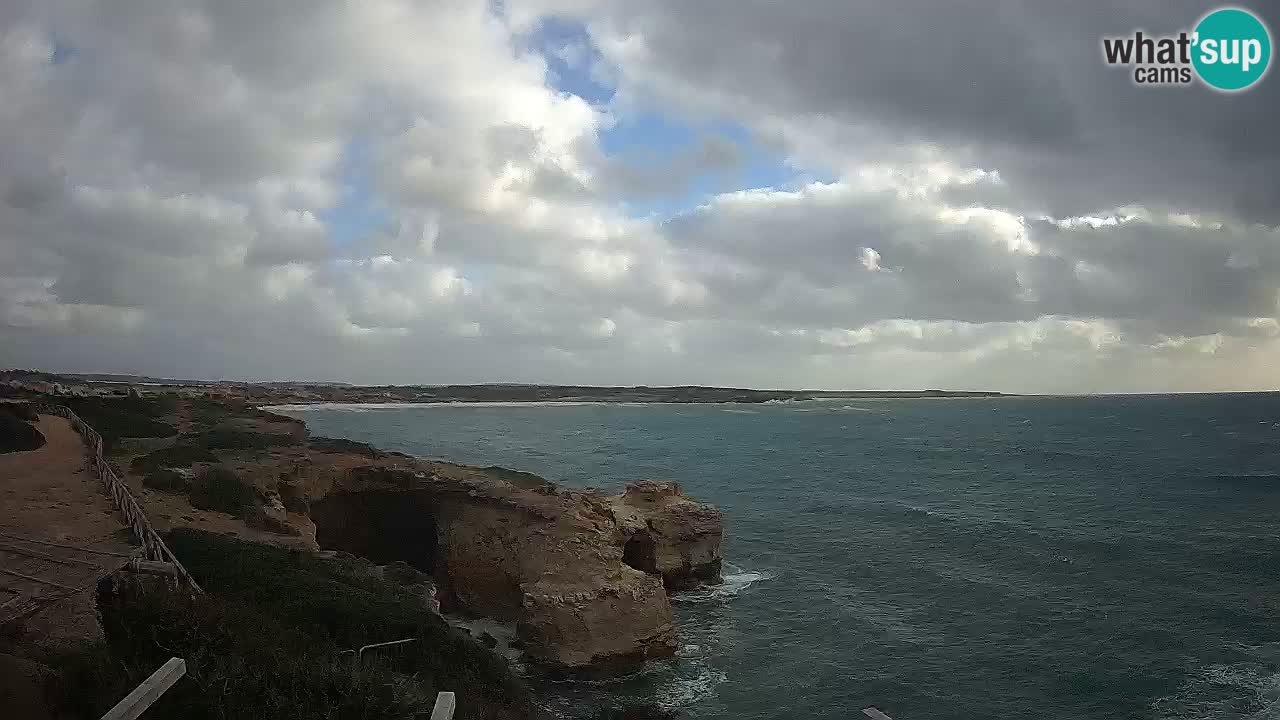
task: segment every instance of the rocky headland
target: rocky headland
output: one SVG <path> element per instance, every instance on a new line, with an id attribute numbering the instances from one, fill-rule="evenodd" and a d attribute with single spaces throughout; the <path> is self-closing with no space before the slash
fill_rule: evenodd
<path id="1" fill-rule="evenodd" d="M 424 606 L 489 618 L 513 625 L 525 658 L 549 668 L 576 669 L 670 655 L 678 648 L 668 592 L 719 581 L 722 520 L 719 511 L 686 497 L 676 483 L 647 481 L 629 484 L 621 494 L 565 489 L 530 473 L 425 460 L 348 441 L 309 437 L 302 421 L 246 407 L 200 400 L 191 408 L 180 402 L 174 421 L 185 431 L 173 438 L 123 450 L 119 465 L 130 472 L 146 510 L 163 530 L 188 526 L 299 549 L 350 553 L 380 564 L 405 563 L 434 578 L 433 595 Z"/>

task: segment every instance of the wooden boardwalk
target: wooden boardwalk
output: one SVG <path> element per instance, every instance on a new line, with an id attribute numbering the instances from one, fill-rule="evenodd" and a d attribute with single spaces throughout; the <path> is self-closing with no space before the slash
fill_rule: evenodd
<path id="1" fill-rule="evenodd" d="M 0 628 L 21 620 L 48 606 L 91 590 L 99 578 L 117 570 L 130 560 L 128 554 L 105 550 L 99 550 L 15 535 L 0 530 L 0 589 L 7 598 L 0 605 Z"/>

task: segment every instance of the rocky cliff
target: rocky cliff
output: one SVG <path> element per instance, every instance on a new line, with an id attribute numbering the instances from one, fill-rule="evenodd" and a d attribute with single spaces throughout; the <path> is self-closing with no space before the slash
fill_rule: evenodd
<path id="1" fill-rule="evenodd" d="M 159 532 L 185 527 L 298 549 L 347 551 L 387 566 L 402 562 L 433 576 L 432 596 L 423 598 L 424 613 L 442 607 L 514 624 L 526 654 L 537 663 L 569 668 L 673 654 L 677 646 L 668 591 L 719 579 L 721 516 L 715 509 L 689 500 L 673 482 L 640 482 L 618 495 L 562 489 L 540 477 L 519 471 L 422 460 L 349 440 L 310 437 L 303 422 L 239 402 L 209 397 L 187 399 L 167 396 L 158 398 L 92 399 L 78 405 L 113 441 L 109 462 L 128 484 Z"/>
<path id="2" fill-rule="evenodd" d="M 347 551 L 380 562 L 404 561 L 435 576 L 442 606 L 513 623 L 530 659 L 553 667 L 572 668 L 670 655 L 677 648 L 668 590 L 719 580 L 721 521 L 718 511 L 686 498 L 675 483 L 638 482 L 618 496 L 564 490 L 530 473 L 419 460 L 398 454 L 321 453 L 299 448 L 278 450 L 255 466 L 239 465 L 237 471 L 251 479 L 264 496 L 288 509 L 294 540 L 315 548 Z"/>
<path id="3" fill-rule="evenodd" d="M 627 485 L 624 494 L 611 498 L 611 512 L 625 536 L 624 560 L 627 564 L 645 572 L 661 576 L 666 587 L 672 590 L 684 589 L 708 582 L 719 582 L 721 567 L 720 548 L 723 524 L 721 514 L 713 507 L 693 501 L 684 495 L 679 485 L 673 482 L 644 481 Z"/>

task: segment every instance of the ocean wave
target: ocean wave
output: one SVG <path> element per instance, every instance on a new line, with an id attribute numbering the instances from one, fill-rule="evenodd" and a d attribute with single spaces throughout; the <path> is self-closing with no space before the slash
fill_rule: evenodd
<path id="1" fill-rule="evenodd" d="M 698 589 L 673 595 L 672 602 L 679 604 L 695 604 L 727 601 L 735 597 L 756 583 L 772 579 L 774 576 L 771 572 L 746 570 L 729 563 L 724 563 L 725 571 L 722 575 L 722 582 L 717 585 L 704 586 Z"/>
<path id="2" fill-rule="evenodd" d="M 702 663 L 697 663 L 695 674 L 679 677 L 659 687 L 654 698 L 657 705 L 666 710 L 677 710 L 694 704 L 713 695 L 716 687 L 727 679 L 727 672 L 709 667 Z"/>
<path id="3" fill-rule="evenodd" d="M 1280 481 L 1280 474 L 1263 471 L 1251 472 L 1250 471 L 1235 473 L 1220 473 L 1213 476 L 1216 480 L 1229 482 L 1233 481 L 1250 482 L 1273 482 Z"/>
<path id="4" fill-rule="evenodd" d="M 1269 663 L 1242 662 L 1242 663 L 1208 665 L 1195 670 L 1174 694 L 1159 699 L 1151 705 L 1159 717 L 1171 720 L 1193 719 L 1274 720 L 1280 717 L 1280 674 L 1274 673 L 1274 666 Z"/>

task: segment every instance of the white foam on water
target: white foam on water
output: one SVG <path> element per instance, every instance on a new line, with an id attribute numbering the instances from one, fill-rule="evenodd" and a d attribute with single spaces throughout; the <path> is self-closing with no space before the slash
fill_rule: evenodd
<path id="1" fill-rule="evenodd" d="M 687 658 L 690 657 L 697 657 L 700 655 L 701 647 L 695 644 L 686 644 L 681 646 L 677 653 L 677 657 Z"/>
<path id="2" fill-rule="evenodd" d="M 722 582 L 717 585 L 704 586 L 694 590 L 675 594 L 671 600 L 676 603 L 700 603 L 728 601 L 758 582 L 771 579 L 775 576 L 769 571 L 753 571 L 744 569 L 729 563 L 724 563 L 725 571 L 722 575 Z"/>
<path id="3" fill-rule="evenodd" d="M 1201 667 L 1186 679 L 1176 693 L 1153 702 L 1152 708 L 1159 713 L 1158 717 L 1170 720 L 1280 720 L 1280 674 L 1274 672 L 1271 663 L 1244 662 L 1233 664 L 1218 664 Z M 1224 690 L 1244 691 L 1234 698 L 1222 696 Z"/>
<path id="4" fill-rule="evenodd" d="M 721 670 L 712 669 L 701 663 L 696 663 L 697 672 L 691 676 L 677 678 L 668 683 L 663 684 L 657 691 L 654 698 L 657 705 L 665 710 L 674 710 L 694 704 L 713 695 L 716 687 L 727 679 L 727 673 Z"/>

